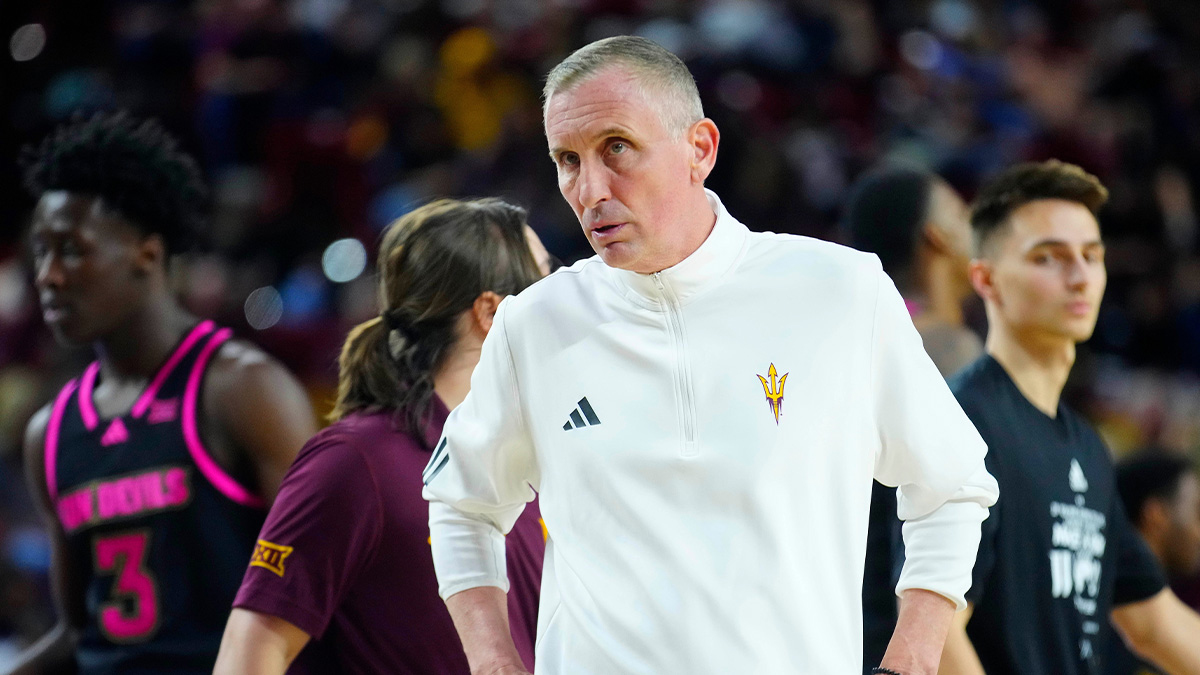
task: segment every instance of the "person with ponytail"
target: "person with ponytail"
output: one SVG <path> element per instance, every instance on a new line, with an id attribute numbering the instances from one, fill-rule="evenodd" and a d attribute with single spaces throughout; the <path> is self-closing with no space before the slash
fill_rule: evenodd
<path id="1" fill-rule="evenodd" d="M 380 314 L 350 331 L 339 360 L 339 389 L 331 425 L 308 442 L 289 471 L 261 533 L 225 631 L 215 673 L 246 674 L 313 672 L 467 675 L 470 669 L 447 609 L 440 598 L 429 546 L 428 509 L 421 495 L 422 476 L 449 412 L 465 398 L 482 345 L 502 298 L 520 292 L 548 272 L 549 256 L 525 220 L 524 210 L 495 198 L 470 201 L 442 200 L 417 209 L 391 225 L 383 236 L 377 262 Z M 508 535 L 508 609 L 511 631 L 527 667 L 532 671 L 538 597 L 545 539 L 535 501 Z"/>

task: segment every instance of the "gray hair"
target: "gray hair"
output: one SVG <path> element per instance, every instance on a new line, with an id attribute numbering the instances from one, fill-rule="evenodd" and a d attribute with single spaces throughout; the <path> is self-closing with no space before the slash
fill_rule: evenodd
<path id="1" fill-rule="evenodd" d="M 704 113 L 695 81 L 687 67 L 677 56 L 653 41 L 638 36 L 615 36 L 593 42 L 577 50 L 552 69 L 548 75 L 543 92 L 544 110 L 553 94 L 570 89 L 589 77 L 610 66 L 621 66 L 629 70 L 638 83 L 639 90 L 645 99 L 660 108 L 660 117 L 669 134 L 678 139 L 694 122 L 703 119 Z"/>

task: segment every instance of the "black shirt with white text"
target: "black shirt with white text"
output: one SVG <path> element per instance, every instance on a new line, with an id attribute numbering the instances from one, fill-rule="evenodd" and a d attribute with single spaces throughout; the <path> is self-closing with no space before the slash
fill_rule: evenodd
<path id="1" fill-rule="evenodd" d="M 1109 615 L 1114 606 L 1145 599 L 1159 592 L 1166 584 L 1156 561 L 1127 519 L 1116 490 L 1111 458 L 1101 439 L 1082 417 L 1061 402 L 1054 418 L 1043 413 L 1024 397 L 1000 364 L 987 354 L 948 381 L 952 391 L 988 445 L 987 467 L 1000 485 L 1000 497 L 984 524 L 968 600 L 975 605 L 967 630 L 986 672 L 1031 675 L 1102 675 L 1110 640 L 1120 640 L 1109 624 Z"/>

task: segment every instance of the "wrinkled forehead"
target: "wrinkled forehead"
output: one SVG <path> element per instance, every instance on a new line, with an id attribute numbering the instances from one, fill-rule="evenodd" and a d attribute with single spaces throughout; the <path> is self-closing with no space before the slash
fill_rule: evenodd
<path id="1" fill-rule="evenodd" d="M 606 91 L 633 89 L 639 90 L 643 86 L 640 77 L 632 68 L 620 63 L 612 63 L 578 75 L 561 83 L 547 95 L 543 107 L 543 118 L 548 118 L 552 109 L 560 110 L 566 104 L 563 99 L 586 99 L 589 93 L 602 93 Z"/>
<path id="2" fill-rule="evenodd" d="M 641 78 L 628 69 L 618 66 L 612 66 L 588 75 L 552 93 L 545 103 L 543 123 L 548 140 L 568 134 L 585 134 L 598 131 L 594 127 L 614 123 L 630 124 L 656 118 L 661 124 L 660 98 L 645 86 Z"/>

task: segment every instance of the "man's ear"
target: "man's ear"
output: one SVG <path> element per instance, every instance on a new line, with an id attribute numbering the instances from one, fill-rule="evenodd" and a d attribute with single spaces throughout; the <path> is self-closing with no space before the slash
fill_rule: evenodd
<path id="1" fill-rule="evenodd" d="M 1129 514 L 1135 526 L 1146 535 L 1155 536 L 1161 536 L 1170 529 L 1171 517 L 1167 506 L 1161 498 L 1150 498 L 1145 501 L 1139 514 Z"/>
<path id="2" fill-rule="evenodd" d="M 484 291 L 474 301 L 471 311 L 474 325 L 484 336 L 488 333 L 493 323 L 495 314 L 503 297 L 493 291 Z"/>
<path id="3" fill-rule="evenodd" d="M 691 164 L 691 178 L 694 183 L 703 184 L 715 165 L 719 143 L 720 134 L 714 122 L 707 117 L 691 125 L 687 133 L 690 149 L 692 153 Z"/>
<path id="4" fill-rule="evenodd" d="M 148 276 L 157 269 L 166 269 L 168 255 L 165 243 L 161 235 L 157 234 L 142 237 L 135 250 L 135 272 L 139 278 Z"/>
<path id="5" fill-rule="evenodd" d="M 968 265 L 968 277 L 972 286 L 977 294 L 983 299 L 999 303 L 1000 299 L 994 281 L 994 270 L 991 262 L 985 259 L 976 259 L 970 261 Z"/>

